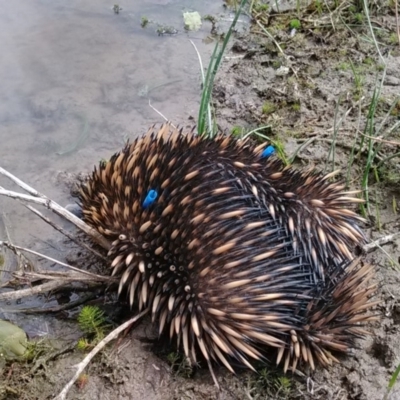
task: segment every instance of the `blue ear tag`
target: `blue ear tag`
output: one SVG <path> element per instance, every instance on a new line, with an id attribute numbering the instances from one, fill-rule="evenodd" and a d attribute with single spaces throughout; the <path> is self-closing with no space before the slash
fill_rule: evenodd
<path id="1" fill-rule="evenodd" d="M 154 203 L 158 196 L 158 194 L 156 190 L 150 190 L 147 194 L 142 204 L 142 206 L 145 210 L 147 208 Z"/>
<path id="2" fill-rule="evenodd" d="M 272 145 L 268 145 L 270 146 L 267 146 L 264 150 L 261 155 L 261 158 L 267 158 L 273 154 L 275 153 L 275 149 Z"/>

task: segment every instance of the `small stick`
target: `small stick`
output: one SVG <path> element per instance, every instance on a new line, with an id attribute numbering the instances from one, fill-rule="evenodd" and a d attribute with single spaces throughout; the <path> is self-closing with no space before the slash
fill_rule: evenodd
<path id="1" fill-rule="evenodd" d="M 0 168 L 0 173 L 7 177 L 23 189 L 32 195 L 36 197 L 46 198 L 46 197 L 36 190 L 30 186 L 25 183 L 21 180 L 6 170 L 1 167 Z"/>
<path id="2" fill-rule="evenodd" d="M 93 279 L 76 272 L 58 273 L 51 271 L 45 271 L 38 273 L 25 272 L 24 275 L 14 274 L 18 277 L 26 277 L 26 280 L 32 282 L 38 279 L 41 280 L 47 279 L 49 281 L 42 284 L 25 289 L 14 290 L 0 293 L 0 301 L 5 301 L 14 300 L 49 292 L 63 288 L 71 283 L 77 282 L 81 282 L 92 287 L 97 285 L 92 283 L 99 282 L 112 283 L 114 279 L 106 276 L 102 280 L 98 279 L 94 280 Z M 6 287 L 7 283 L 1 286 Z"/>
<path id="3" fill-rule="evenodd" d="M 152 105 L 150 99 L 149 100 L 149 106 L 158 114 L 167 122 L 173 127 L 176 129 L 176 128 L 165 116 Z"/>
<path id="4" fill-rule="evenodd" d="M 368 253 L 382 246 L 383 245 L 393 241 L 397 236 L 400 236 L 400 232 L 396 232 L 396 233 L 384 236 L 374 241 L 363 246 L 363 250 Z"/>
<path id="5" fill-rule="evenodd" d="M 101 279 L 97 278 L 93 279 L 93 278 L 79 272 L 64 272 L 58 273 L 51 271 L 46 270 L 42 270 L 38 272 L 25 272 L 23 277 L 26 277 L 32 281 L 39 280 L 57 280 L 61 281 L 72 282 L 76 281 L 79 282 L 92 283 L 96 282 L 105 283 L 114 283 L 118 281 L 113 278 L 105 276 Z"/>
<path id="6" fill-rule="evenodd" d="M 105 257 L 91 247 L 84 243 L 78 240 L 62 228 L 56 224 L 32 206 L 23 204 L 29 209 L 29 210 L 33 212 L 43 220 L 65 236 L 72 241 L 78 245 L 89 251 L 98 257 L 106 261 L 106 257 Z"/>
<path id="7" fill-rule="evenodd" d="M 329 7 L 329 6 L 326 0 L 324 2 L 326 7 L 327 7 L 329 14 L 330 19 L 332 27 L 334 32 L 336 32 L 336 29 L 333 18 L 333 14 Z"/>
<path id="8" fill-rule="evenodd" d="M 107 250 L 111 247 L 107 240 L 94 229 L 87 225 L 79 218 L 52 200 L 48 198 L 0 166 L 0 174 L 1 174 L 7 177 L 23 189 L 33 196 L 27 196 L 16 192 L 8 191 L 0 187 L 0 195 L 5 195 L 10 197 L 17 198 L 43 205 L 57 214 L 71 222 L 89 236 L 93 238 L 94 241 Z M 40 202 L 32 200 L 35 198 L 45 200 Z"/>
<path id="9" fill-rule="evenodd" d="M 71 380 L 67 383 L 59 394 L 53 400 L 65 400 L 68 392 L 95 355 L 100 351 L 111 341 L 116 338 L 119 334 L 138 320 L 148 313 L 150 309 L 148 307 L 137 315 L 121 325 L 114 330 L 101 341 L 95 347 L 80 363 L 75 366 L 77 369 L 75 374 Z"/>
<path id="10" fill-rule="evenodd" d="M 273 42 L 277 48 L 280 53 L 287 59 L 289 59 L 288 58 L 277 41 L 275 39 L 268 31 L 259 21 L 258 19 L 255 19 L 256 22 L 262 30 L 266 36 L 268 36 Z"/>
<path id="11" fill-rule="evenodd" d="M 387 140 L 383 139 L 380 137 L 375 137 L 367 135 L 361 132 L 360 133 L 361 135 L 369 139 L 379 142 L 393 145 L 398 146 L 400 145 L 400 142 L 396 141 Z"/>
<path id="12" fill-rule="evenodd" d="M 86 224 L 80 219 L 70 212 L 52 200 L 47 198 L 33 196 L 4 189 L 5 188 L 0 187 L 0 195 L 2 195 L 16 199 L 25 201 L 41 205 L 51 210 L 60 216 L 66 219 L 72 223 L 93 239 L 93 240 L 108 251 L 110 247 L 110 243 L 101 235 L 97 231 Z M 1 174 L 3 169 L 0 166 L 0 172 Z"/>
<path id="13" fill-rule="evenodd" d="M 46 282 L 42 284 L 26 289 L 22 289 L 15 291 L 6 292 L 0 294 L 0 301 L 5 301 L 14 300 L 39 294 L 49 292 L 53 290 L 58 289 L 64 286 L 66 282 L 62 282 L 59 280 L 55 281 Z"/>
<path id="14" fill-rule="evenodd" d="M 91 273 L 92 272 L 85 271 L 67 264 L 38 252 L 29 249 L 14 245 L 8 242 L 4 241 L 0 241 L 0 246 L 3 245 L 7 247 L 11 250 L 14 251 L 19 250 L 27 252 L 48 260 L 68 268 L 74 271 L 87 275 L 91 277 L 91 279 L 97 280 L 104 281 L 105 277 L 104 276 Z"/>

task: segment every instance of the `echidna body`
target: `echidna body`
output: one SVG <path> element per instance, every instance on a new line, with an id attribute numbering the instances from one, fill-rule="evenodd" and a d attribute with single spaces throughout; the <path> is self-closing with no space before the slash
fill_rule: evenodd
<path id="1" fill-rule="evenodd" d="M 365 285 L 372 275 L 371 266 L 359 266 L 359 260 L 353 260 L 353 248 L 366 242 L 358 223 L 362 220 L 349 208 L 360 199 L 344 191 L 343 185 L 329 182 L 329 175 L 324 176 L 313 171 L 299 171 L 285 166 L 275 157 L 265 157 L 265 144 L 257 147 L 250 143 L 221 135 L 213 139 L 206 139 L 164 125 L 158 132 L 151 130 L 95 169 L 93 174 L 81 191 L 84 219 L 113 242 L 109 253 L 114 274 L 121 275 L 119 292 L 126 288 L 131 304 L 138 304 L 140 309 L 148 307 L 161 332 L 168 328 L 172 339 L 175 335 L 187 357 L 196 363 L 199 350 L 209 364 L 213 360 L 223 364 L 233 372 L 231 360 L 253 369 L 254 360 L 265 360 L 271 347 L 276 350 L 278 364 L 283 362 L 284 370 L 296 368 L 300 362 L 314 367 L 317 361 L 325 366 L 336 360 L 331 351 L 346 352 L 354 343 L 354 338 L 366 334 L 360 325 L 372 318 L 364 311 L 372 306 L 370 299 L 375 287 Z"/>

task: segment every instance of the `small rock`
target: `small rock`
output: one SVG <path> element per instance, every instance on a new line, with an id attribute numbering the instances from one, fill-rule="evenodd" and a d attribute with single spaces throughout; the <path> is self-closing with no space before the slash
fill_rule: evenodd
<path id="1" fill-rule="evenodd" d="M 384 85 L 389 86 L 400 86 L 400 79 L 394 76 L 386 76 L 384 83 Z"/>
<path id="2" fill-rule="evenodd" d="M 284 76 L 288 74 L 290 70 L 289 68 L 285 66 L 283 66 L 279 67 L 276 71 L 276 75 L 279 76 Z"/>

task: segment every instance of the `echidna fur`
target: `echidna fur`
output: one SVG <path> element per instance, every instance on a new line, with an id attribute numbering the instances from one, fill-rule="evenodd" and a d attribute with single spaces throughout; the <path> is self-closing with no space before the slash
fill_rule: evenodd
<path id="1" fill-rule="evenodd" d="M 161 333 L 168 327 L 171 338 L 175 337 L 189 359 L 196 363 L 200 351 L 211 367 L 212 360 L 221 363 L 233 372 L 232 361 L 252 369 L 255 361 L 266 361 L 275 347 L 276 363 L 283 364 L 284 371 L 308 365 L 314 370 L 316 363 L 326 366 L 337 360 L 331 352 L 345 352 L 353 346 L 355 338 L 368 334 L 361 326 L 374 318 L 367 311 L 375 304 L 370 299 L 376 287 L 368 283 L 373 274 L 372 267 L 352 258 L 354 248 L 364 244 L 366 239 L 358 224 L 363 220 L 350 208 L 361 201 L 340 184 L 328 181 L 332 174 L 322 175 L 312 170 L 299 171 L 286 166 L 276 157 L 262 157 L 265 144 L 257 146 L 251 143 L 220 135 L 213 139 L 203 139 L 192 132 L 179 131 L 167 124 L 157 131 L 154 127 L 97 168 L 81 191 L 84 220 L 113 242 L 109 253 L 113 274 L 121 275 L 119 293 L 126 289 L 130 304 L 137 304 L 140 310 L 148 307 Z M 148 201 L 149 193 L 157 199 Z"/>

